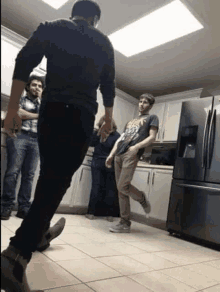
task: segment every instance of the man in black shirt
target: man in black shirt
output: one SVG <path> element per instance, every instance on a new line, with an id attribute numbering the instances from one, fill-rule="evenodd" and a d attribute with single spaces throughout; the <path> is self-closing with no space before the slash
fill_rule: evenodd
<path id="1" fill-rule="evenodd" d="M 113 48 L 108 38 L 96 28 L 101 12 L 99 6 L 91 0 L 80 1 L 74 3 L 71 20 L 62 19 L 42 24 L 36 30 L 17 56 L 10 99 L 7 116 L 5 120 L 5 127 L 10 137 L 15 137 L 14 126 L 21 127 L 21 121 L 17 113 L 20 98 L 30 73 L 40 62 L 45 54 L 47 61 L 46 90 L 40 109 L 38 127 L 38 136 L 40 155 L 41 169 L 35 193 L 35 197 L 28 214 L 17 231 L 15 236 L 11 238 L 10 245 L 2 254 L 2 275 L 1 288 L 6 290 L 23 292 L 30 291 L 25 274 L 26 267 L 38 245 L 42 240 L 48 229 L 52 218 L 71 182 L 73 174 L 80 166 L 88 149 L 91 135 L 93 131 L 95 116 L 98 106 L 96 99 L 96 91 L 99 86 L 102 94 L 105 108 L 105 120 L 99 132 L 101 135 L 105 132 L 109 133 L 112 128 L 112 115 L 115 93 L 115 77 L 114 54 Z"/>

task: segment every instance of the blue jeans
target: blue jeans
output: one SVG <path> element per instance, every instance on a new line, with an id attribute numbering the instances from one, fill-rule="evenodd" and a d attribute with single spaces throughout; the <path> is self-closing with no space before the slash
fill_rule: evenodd
<path id="1" fill-rule="evenodd" d="M 13 207 L 16 196 L 16 188 L 18 176 L 21 171 L 21 182 L 19 191 L 18 196 L 18 205 L 21 209 L 30 207 L 30 201 L 33 181 L 38 162 L 39 156 L 38 140 L 37 137 L 32 137 L 28 132 L 22 131 L 17 134 L 17 138 L 13 138 L 8 136 L 6 139 L 7 153 L 7 167 L 4 178 L 3 187 L 3 192 L 1 202 L 3 208 L 8 208 Z"/>

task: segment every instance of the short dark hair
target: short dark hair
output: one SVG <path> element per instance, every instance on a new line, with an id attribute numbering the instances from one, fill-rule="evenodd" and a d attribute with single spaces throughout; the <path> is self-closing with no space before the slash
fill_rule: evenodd
<path id="1" fill-rule="evenodd" d="M 41 82 L 42 83 L 42 87 L 44 90 L 45 86 L 45 76 L 31 75 L 29 78 L 27 83 L 25 87 L 26 92 L 29 92 L 30 85 L 33 80 L 37 80 Z"/>
<path id="2" fill-rule="evenodd" d="M 155 99 L 153 95 L 149 93 L 145 93 L 143 94 L 139 97 L 139 101 L 142 97 L 143 98 L 147 99 L 150 105 L 153 105 L 155 103 Z"/>
<path id="3" fill-rule="evenodd" d="M 98 4 L 95 2 L 91 0 L 79 0 L 75 2 L 72 9 L 72 13 L 71 15 L 72 17 L 77 16 L 81 16 L 85 18 L 94 17 L 97 15 L 99 20 L 101 16 L 101 10 Z"/>

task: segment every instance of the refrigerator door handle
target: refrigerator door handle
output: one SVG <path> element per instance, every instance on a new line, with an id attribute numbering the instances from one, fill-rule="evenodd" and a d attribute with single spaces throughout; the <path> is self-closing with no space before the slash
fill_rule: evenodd
<path id="1" fill-rule="evenodd" d="M 215 130 L 215 123 L 214 123 L 216 115 L 216 109 L 215 109 L 211 118 L 210 127 L 209 136 L 208 134 L 208 139 L 209 143 L 208 141 L 207 154 L 207 168 L 210 168 L 211 164 L 212 156 L 213 153 L 212 153 L 210 153 L 210 152 L 212 148 L 212 152 L 213 152 L 214 147 L 213 146 L 215 138 L 215 133 L 214 133 L 211 141 L 211 137 L 213 130 L 213 126 Z"/>
<path id="2" fill-rule="evenodd" d="M 205 126 L 203 136 L 202 151 L 202 168 L 206 167 L 205 166 L 205 152 L 207 141 L 207 137 L 206 139 L 207 135 L 208 125 L 208 121 L 210 116 L 210 112 L 211 113 L 209 109 L 206 119 Z"/>
<path id="3" fill-rule="evenodd" d="M 204 190 L 205 189 L 210 190 L 214 190 L 215 192 L 215 190 L 219 192 L 220 190 L 219 188 L 208 187 L 195 185 L 188 184 L 184 184 L 176 183 L 177 186 L 182 187 L 189 187 L 199 189 L 203 189 Z"/>

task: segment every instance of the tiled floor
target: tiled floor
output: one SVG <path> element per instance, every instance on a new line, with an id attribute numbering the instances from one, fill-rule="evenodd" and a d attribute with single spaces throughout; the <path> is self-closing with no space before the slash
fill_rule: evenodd
<path id="1" fill-rule="evenodd" d="M 28 280 L 32 289 L 43 289 L 49 292 L 89 292 L 93 291 L 102 292 L 197 292 L 220 292 L 220 252 L 169 236 L 168 232 L 134 222 L 132 224 L 132 232 L 128 234 L 113 234 L 108 231 L 109 225 L 116 224 L 118 220 L 113 223 L 100 219 L 90 221 L 83 216 L 54 214 L 53 224 L 62 216 L 66 218 L 66 225 L 62 234 L 51 243 L 51 247 L 43 253 L 35 252 L 27 270 Z M 8 245 L 9 239 L 20 225 L 22 219 L 16 218 L 14 212 L 9 221 L 2 221 L 2 250 Z"/>

